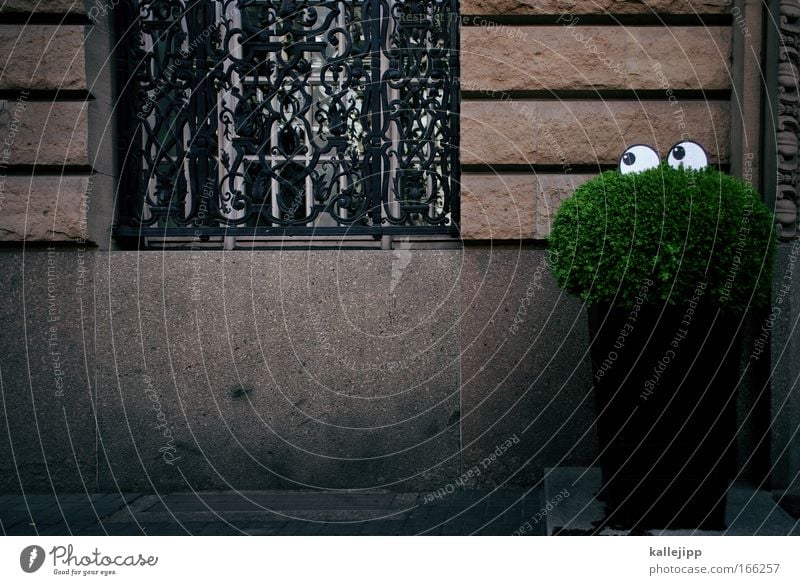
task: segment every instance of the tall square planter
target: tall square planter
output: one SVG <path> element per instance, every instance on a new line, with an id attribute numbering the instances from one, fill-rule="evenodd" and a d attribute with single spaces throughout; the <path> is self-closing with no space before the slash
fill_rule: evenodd
<path id="1" fill-rule="evenodd" d="M 606 502 L 608 525 L 630 528 L 694 528 L 717 530 L 724 529 L 726 494 L 735 470 L 736 402 L 742 339 L 739 316 L 718 312 L 712 304 L 695 299 L 687 305 L 663 306 L 640 304 L 633 307 L 618 308 L 606 303 L 595 304 L 589 308 L 589 326 L 592 343 L 591 355 L 593 368 L 603 484 L 599 497 Z"/>

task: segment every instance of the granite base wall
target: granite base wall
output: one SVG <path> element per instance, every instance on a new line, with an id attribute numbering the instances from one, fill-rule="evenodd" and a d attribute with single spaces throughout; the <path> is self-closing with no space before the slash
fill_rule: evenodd
<path id="1" fill-rule="evenodd" d="M 800 494 L 800 364 L 797 359 L 800 354 L 800 328 L 798 322 L 800 310 L 800 268 L 800 240 L 790 243 L 783 243 L 778 246 L 773 291 L 773 311 L 759 329 L 759 334 L 771 348 L 772 357 L 770 386 L 771 396 L 771 441 L 772 479 L 774 487 Z"/>
<path id="2" fill-rule="evenodd" d="M 0 492 L 241 489 L 438 489 L 467 476 L 465 486 L 531 485 L 541 479 L 545 465 L 591 463 L 596 452 L 583 312 L 579 304 L 559 292 L 545 270 L 545 251 L 528 249 L 428 251 L 200 252 L 107 252 L 45 247 L 0 253 L 1 280 L 9 298 L 2 306 L 0 454 Z"/>

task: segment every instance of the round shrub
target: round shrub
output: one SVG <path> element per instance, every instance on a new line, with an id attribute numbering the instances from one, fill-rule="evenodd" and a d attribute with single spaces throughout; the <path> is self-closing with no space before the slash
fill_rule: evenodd
<path id="1" fill-rule="evenodd" d="M 647 302 L 677 304 L 694 297 L 698 286 L 705 286 L 705 295 L 726 310 L 743 310 L 752 305 L 765 306 L 769 302 L 772 264 L 775 251 L 773 217 L 754 190 L 744 182 L 710 167 L 700 171 L 688 171 L 663 165 L 642 173 L 624 175 L 617 171 L 606 172 L 580 186 L 572 197 L 563 203 L 556 216 L 549 240 L 551 269 L 560 287 L 591 303 L 616 301 L 619 306 L 632 306 L 647 282 Z"/>

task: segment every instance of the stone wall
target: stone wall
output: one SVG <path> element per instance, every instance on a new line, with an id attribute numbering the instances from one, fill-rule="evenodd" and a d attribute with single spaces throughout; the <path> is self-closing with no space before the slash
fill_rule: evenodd
<path id="1" fill-rule="evenodd" d="M 110 98 L 110 88 L 103 88 L 96 75 L 96 67 L 87 67 L 87 40 L 93 36 L 93 27 L 87 24 L 84 1 L 63 0 L 46 2 L 14 0 L 3 3 L 0 12 L 0 51 L 4 65 L 0 73 L 0 143 L 4 144 L 0 158 L 0 171 L 4 180 L 0 184 L 0 241 L 29 241 L 70 242 L 101 241 L 110 229 L 102 223 L 109 223 L 113 186 L 101 176 L 93 180 L 98 152 L 109 161 L 111 131 L 106 128 L 104 139 L 90 128 L 90 113 L 98 111 L 97 93 L 105 93 Z M 98 185 L 109 191 L 95 208 L 103 217 L 92 211 L 92 190 Z M 110 84 L 107 74 L 101 81 Z"/>
<path id="2" fill-rule="evenodd" d="M 595 2 L 512 0 L 463 0 L 462 5 L 462 135 L 463 195 L 462 226 L 465 239 L 484 240 L 545 239 L 559 202 L 573 193 L 575 187 L 599 172 L 615 166 L 626 147 L 640 142 L 654 146 L 664 157 L 671 146 L 683 139 L 696 139 L 708 149 L 714 163 L 728 164 L 731 150 L 732 30 L 729 1 L 610 1 Z"/>
<path id="3" fill-rule="evenodd" d="M 462 92 L 463 236 L 469 240 L 545 239 L 557 204 L 595 173 L 614 166 L 626 146 L 640 141 L 654 145 L 661 153 L 685 136 L 705 144 L 715 162 L 729 163 L 731 149 L 732 25 L 728 0 L 628 2 L 517 1 L 497 2 L 466 0 L 462 3 Z M 107 22 L 112 11 L 90 1 L 31 2 L 20 0 L 3 3 L 0 31 L 0 54 L 8 56 L 0 79 L 0 138 L 10 143 L 0 162 L 9 178 L 3 186 L 7 214 L 0 215 L 0 240 L 92 241 L 105 248 L 111 245 L 107 234 L 113 218 L 115 176 L 111 46 Z M 56 199 L 51 196 L 53 178 L 63 176 Z"/>
<path id="4" fill-rule="evenodd" d="M 160 491 L 212 489 L 382 488 L 403 491 L 447 488 L 468 475 L 467 487 L 534 486 L 548 465 L 590 465 L 596 452 L 584 316 L 581 305 L 558 291 L 546 270 L 543 250 L 500 250 L 404 251 L 400 258 L 392 251 L 227 252 L 82 252 L 63 248 L 0 251 L 0 284 L 8 297 L 0 307 L 0 395 L 0 492 Z M 500 457 L 492 454 L 510 441 Z"/>
<path id="5" fill-rule="evenodd" d="M 767 27 L 764 70 L 767 81 L 768 95 L 778 96 L 765 107 L 767 114 L 764 119 L 765 189 L 774 199 L 779 239 L 774 286 L 774 300 L 771 314 L 761 325 L 761 339 L 771 339 L 772 359 L 770 365 L 772 478 L 774 487 L 800 495 L 800 363 L 797 358 L 800 353 L 800 303 L 798 259 L 800 255 L 800 237 L 798 176 L 800 169 L 800 112 L 796 106 L 800 97 L 800 81 L 797 74 L 800 58 L 795 48 L 800 40 L 800 4 L 795 0 L 770 0 L 769 6 L 775 25 Z"/>

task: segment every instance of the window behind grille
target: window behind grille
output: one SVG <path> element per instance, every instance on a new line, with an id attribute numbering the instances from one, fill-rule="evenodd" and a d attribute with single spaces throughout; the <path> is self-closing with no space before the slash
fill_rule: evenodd
<path id="1" fill-rule="evenodd" d="M 126 0 L 117 9 L 120 43 L 121 151 L 122 169 L 120 212 L 114 232 L 118 238 L 145 238 L 148 243 L 183 242 L 255 242 L 292 237 L 316 239 L 456 236 L 458 231 L 458 37 L 457 0 L 270 1 L 264 0 Z"/>

